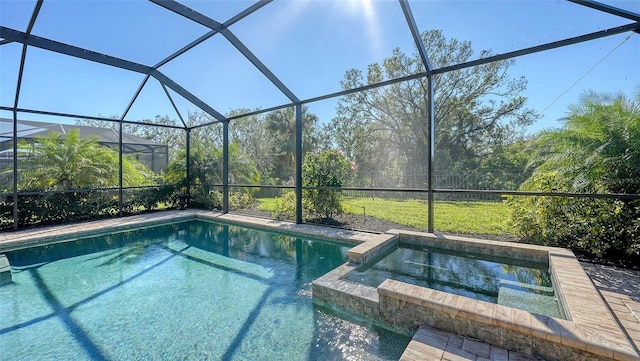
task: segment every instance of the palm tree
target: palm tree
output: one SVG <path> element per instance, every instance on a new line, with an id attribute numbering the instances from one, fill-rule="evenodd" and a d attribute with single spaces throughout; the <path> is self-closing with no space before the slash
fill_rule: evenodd
<path id="1" fill-rule="evenodd" d="M 229 183 L 234 184 L 247 184 L 256 185 L 260 184 L 261 175 L 255 163 L 248 155 L 244 153 L 239 143 L 231 143 L 229 146 Z"/>
<path id="2" fill-rule="evenodd" d="M 640 190 L 640 90 L 633 100 L 621 94 L 612 95 L 589 92 L 583 96 L 580 103 L 570 107 L 570 113 L 561 129 L 543 131 L 533 140 L 531 149 L 533 156 L 529 166 L 534 169 L 531 177 L 523 183 L 520 190 L 537 191 L 639 194 Z M 640 201 L 628 199 L 608 199 L 553 197 L 518 197 L 510 200 L 515 224 L 522 234 L 531 241 L 571 248 L 616 260 L 640 256 Z"/>
<path id="3" fill-rule="evenodd" d="M 222 174 L 223 168 L 223 154 L 222 149 L 217 148 L 209 142 L 203 141 L 195 141 L 191 143 L 190 156 L 190 175 L 192 184 L 199 185 L 204 185 L 209 189 L 211 185 L 219 185 L 223 184 Z M 229 183 L 234 184 L 247 184 L 256 185 L 260 183 L 260 174 L 254 162 L 242 153 L 242 149 L 238 143 L 230 143 L 229 148 Z M 171 162 L 167 167 L 165 177 L 168 183 L 177 185 L 181 187 L 186 186 L 185 180 L 186 174 L 186 150 L 181 150 L 177 155 L 176 160 Z"/>
<path id="4" fill-rule="evenodd" d="M 63 190 L 102 187 L 114 187 L 119 185 L 119 160 L 117 150 L 100 146 L 96 137 L 90 137 L 80 138 L 78 130 L 72 130 L 65 134 L 51 132 L 33 141 L 19 140 L 18 147 L 20 151 L 19 155 L 24 158 L 19 161 L 20 169 L 20 188 L 24 190 L 36 189 L 41 190 Z M 153 174 L 145 165 L 126 155 L 123 160 L 123 182 L 125 186 L 143 185 L 153 183 Z"/>
<path id="5" fill-rule="evenodd" d="M 563 191 L 577 191 L 623 193 L 640 193 L 640 90 L 634 99 L 630 99 L 621 94 L 612 95 L 589 92 L 584 95 L 579 104 L 571 106 L 569 116 L 564 119 L 564 126 L 560 129 L 543 131 L 534 142 L 537 152 L 529 166 L 535 167 L 534 176 L 554 171 L 557 178 L 566 187 Z"/>
<path id="6" fill-rule="evenodd" d="M 292 177 L 295 171 L 295 155 L 296 139 L 295 135 L 296 129 L 296 116 L 294 106 L 269 113 L 266 120 L 267 127 L 275 136 L 276 140 L 276 146 L 275 153 L 277 158 L 274 173 L 274 177 L 286 182 Z M 318 121 L 317 115 L 309 112 L 307 107 L 303 105 L 302 110 L 303 144 L 303 153 L 310 151 L 315 148 L 317 141 L 314 136 L 315 126 Z"/>

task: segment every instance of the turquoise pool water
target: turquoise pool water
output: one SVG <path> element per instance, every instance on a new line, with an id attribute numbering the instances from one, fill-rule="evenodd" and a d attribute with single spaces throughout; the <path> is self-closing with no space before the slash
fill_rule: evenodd
<path id="1" fill-rule="evenodd" d="M 334 360 L 397 360 L 411 339 L 359 320 L 340 318 L 330 311 L 314 305 L 311 299 L 311 281 L 345 262 L 348 246 L 344 244 L 298 238 L 255 230 L 200 221 L 193 221 L 102 236 L 7 253 L 13 272 L 13 283 L 0 287 L 0 359 L 5 360 Z"/>
<path id="2" fill-rule="evenodd" d="M 345 280 L 376 287 L 387 279 L 393 279 L 446 292 L 494 303 L 526 310 L 535 313 L 558 318 L 564 318 L 561 308 L 556 298 L 548 268 L 548 264 L 511 258 L 457 251 L 439 248 L 407 244 L 401 244 L 378 258 L 360 266 L 343 276 Z"/>

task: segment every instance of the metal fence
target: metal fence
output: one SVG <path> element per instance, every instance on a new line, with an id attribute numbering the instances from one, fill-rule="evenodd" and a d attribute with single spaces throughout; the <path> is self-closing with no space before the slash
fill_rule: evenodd
<path id="1" fill-rule="evenodd" d="M 416 197 L 413 192 L 406 192 L 402 189 L 417 190 L 421 189 L 428 190 L 428 178 L 426 170 L 417 170 L 405 171 L 395 170 L 393 171 L 381 171 L 361 173 L 346 186 L 357 188 L 397 188 L 398 192 L 380 191 L 366 191 L 354 190 L 346 191 L 346 196 L 355 198 L 368 197 L 402 199 L 411 199 Z M 524 171 L 520 169 L 515 169 L 506 174 L 513 174 L 513 177 L 505 176 L 502 171 L 502 178 L 491 175 L 499 172 L 497 171 L 480 174 L 471 170 L 464 172 L 452 172 L 448 170 L 434 170 L 434 182 L 435 188 L 443 190 L 450 189 L 461 190 L 516 190 L 520 184 L 517 180 Z M 501 196 L 494 194 L 477 194 L 446 193 L 436 195 L 436 200 L 447 200 L 456 201 L 460 200 L 479 201 L 501 201 Z"/>

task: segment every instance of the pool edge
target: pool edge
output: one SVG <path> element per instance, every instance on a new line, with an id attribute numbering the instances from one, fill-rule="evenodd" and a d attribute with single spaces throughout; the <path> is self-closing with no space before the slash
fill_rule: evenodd
<path id="1" fill-rule="evenodd" d="M 75 239 L 95 236 L 114 231 L 124 231 L 155 226 L 168 223 L 191 220 L 189 219 L 195 219 L 199 211 L 167 211 L 163 212 L 153 213 L 126 217 L 83 222 L 63 225 L 56 225 L 5 233 L 0 236 L 0 253 L 4 253 L 21 249 L 40 246 L 49 244 L 62 243 L 77 240 Z"/>

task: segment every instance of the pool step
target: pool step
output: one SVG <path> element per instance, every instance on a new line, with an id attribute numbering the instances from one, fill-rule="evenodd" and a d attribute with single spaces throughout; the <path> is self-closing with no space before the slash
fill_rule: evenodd
<path id="1" fill-rule="evenodd" d="M 555 297 L 542 294 L 534 293 L 508 287 L 500 287 L 498 294 L 498 299 L 497 303 L 500 305 L 522 309 L 539 315 L 546 315 L 559 318 L 563 317 L 557 301 Z"/>
<path id="2" fill-rule="evenodd" d="M 11 268 L 9 262 L 7 258 L 4 254 L 0 254 L 0 286 L 11 283 L 12 281 L 12 277 Z"/>
<path id="3" fill-rule="evenodd" d="M 554 291 L 553 287 L 549 286 L 544 286 L 531 284 L 523 283 L 516 281 L 507 280 L 501 279 L 500 281 L 500 285 L 510 285 L 514 286 L 535 291 L 540 291 L 548 293 L 553 293 Z"/>
<path id="4" fill-rule="evenodd" d="M 418 330 L 402 355 L 399 361 L 417 361 L 432 360 L 436 361 L 445 360 L 458 360 L 463 361 L 467 360 L 508 361 L 537 361 L 533 357 L 488 344 L 477 340 L 459 336 L 455 334 L 428 326 L 422 325 Z"/>

